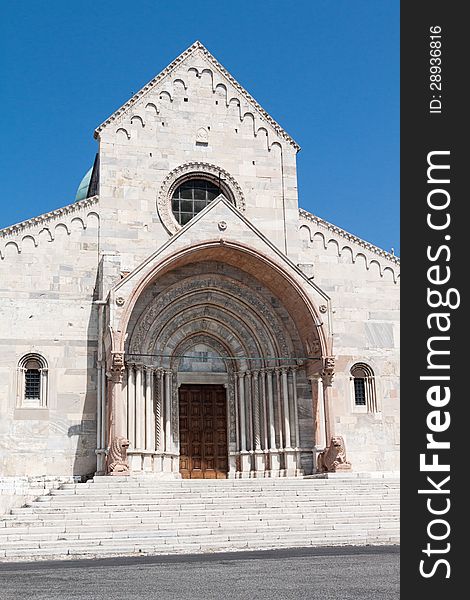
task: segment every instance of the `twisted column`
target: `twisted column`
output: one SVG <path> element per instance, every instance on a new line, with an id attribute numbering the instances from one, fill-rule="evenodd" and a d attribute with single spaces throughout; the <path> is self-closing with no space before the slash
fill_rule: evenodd
<path id="1" fill-rule="evenodd" d="M 145 421 L 146 425 L 145 440 L 145 447 L 147 451 L 155 451 L 154 424 L 153 393 L 154 385 L 154 371 L 152 367 L 145 367 L 146 377 L 145 409 Z"/>
<path id="2" fill-rule="evenodd" d="M 252 372 L 252 388 L 253 392 L 252 396 L 253 418 L 253 438 L 254 443 L 253 445 L 255 450 L 261 450 L 260 420 L 260 409 L 259 386 L 259 371 L 256 370 Z"/>
<path id="3" fill-rule="evenodd" d="M 154 403 L 155 417 L 155 434 L 156 450 L 159 452 L 163 452 L 162 428 L 162 416 L 163 418 L 162 409 L 162 378 L 163 380 L 161 369 L 156 370 L 156 382 Z"/>
<path id="4" fill-rule="evenodd" d="M 245 398 L 244 373 L 238 373 L 239 399 L 240 428 L 240 449 L 243 453 L 247 450 L 246 435 L 246 421 L 245 402 Z"/>

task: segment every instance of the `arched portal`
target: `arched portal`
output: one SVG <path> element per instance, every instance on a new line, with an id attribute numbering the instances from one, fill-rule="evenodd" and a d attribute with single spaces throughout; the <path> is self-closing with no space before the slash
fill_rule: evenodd
<path id="1" fill-rule="evenodd" d="M 308 311 L 300 302 L 295 290 L 286 285 L 280 287 L 273 275 L 255 268 L 248 261 L 238 260 L 234 252 L 229 261 L 211 253 L 200 253 L 191 260 L 176 260 L 156 276 L 150 277 L 133 297 L 132 310 L 128 310 L 123 338 L 124 373 L 121 400 L 125 404 L 123 434 L 128 436 L 131 471 L 155 472 L 165 476 L 229 477 L 233 478 L 294 476 L 312 472 L 315 446 L 315 417 L 307 371 L 310 359 L 321 365 L 325 340 L 320 338 L 317 324 L 312 318 L 309 328 L 303 327 Z M 222 446 L 227 460 L 222 459 Z M 223 428 L 221 418 L 227 421 Z"/>

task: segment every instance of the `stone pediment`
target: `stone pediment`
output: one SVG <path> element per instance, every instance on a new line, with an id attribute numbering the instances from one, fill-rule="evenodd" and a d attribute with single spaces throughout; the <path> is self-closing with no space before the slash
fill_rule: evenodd
<path id="1" fill-rule="evenodd" d="M 189 252 L 195 252 L 207 245 L 223 248 L 233 244 L 249 248 L 263 256 L 289 273 L 304 287 L 314 295 L 317 306 L 329 303 L 329 296 L 303 274 L 301 270 L 265 236 L 239 211 L 221 194 L 213 202 L 208 205 L 168 241 L 130 273 L 112 289 L 112 294 L 123 299 L 119 302 L 126 302 L 126 296 L 131 293 L 137 282 L 143 278 L 157 266 L 185 249 Z"/>
<path id="2" fill-rule="evenodd" d="M 228 265 L 246 272 L 272 291 L 293 319 L 299 332 L 305 337 L 304 342 L 305 352 L 317 358 L 320 352 L 326 357 L 331 345 L 327 332 L 331 330 L 331 304 L 329 296 L 319 287 L 307 278 L 297 266 L 250 222 L 223 195 L 219 195 L 177 233 L 110 290 L 108 301 L 112 308 L 108 329 L 111 335 L 108 346 L 115 353 L 122 353 L 127 335 L 127 325 L 140 296 L 154 282 L 182 266 L 208 261 L 220 263 L 220 273 Z"/>
<path id="3" fill-rule="evenodd" d="M 144 127 L 144 122 L 138 114 L 139 110 L 151 107 L 158 113 L 158 99 L 162 99 L 162 93 L 171 103 L 173 94 L 176 88 L 187 89 L 187 76 L 191 71 L 198 77 L 205 73 L 211 74 L 213 94 L 225 89 L 225 99 L 227 106 L 234 102 L 239 104 L 241 121 L 247 113 L 253 120 L 254 134 L 263 131 L 268 137 L 268 128 L 272 133 L 274 138 L 280 137 L 289 143 L 298 151 L 300 147 L 289 135 L 228 72 L 204 46 L 201 42 L 196 41 L 155 77 L 136 93 L 122 106 L 100 125 L 95 129 L 95 137 L 99 138 L 102 131 L 110 125 L 118 126 L 127 123 L 126 120 L 139 119 Z M 203 144 L 207 137 L 207 131 L 198 131 L 199 142 Z"/>

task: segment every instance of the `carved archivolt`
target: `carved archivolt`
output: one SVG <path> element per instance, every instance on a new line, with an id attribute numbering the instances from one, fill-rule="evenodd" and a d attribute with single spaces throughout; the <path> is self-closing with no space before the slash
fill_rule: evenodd
<path id="1" fill-rule="evenodd" d="M 234 203 L 238 210 L 245 211 L 245 200 L 242 190 L 239 185 L 231 175 L 225 170 L 213 164 L 202 162 L 190 162 L 182 165 L 173 170 L 166 176 L 160 189 L 157 201 L 157 206 L 158 212 L 163 223 L 169 233 L 173 234 L 180 230 L 181 226 L 174 217 L 171 205 L 171 198 L 175 189 L 187 179 L 197 176 L 212 181 L 221 188 L 223 194 Z"/>
<path id="2" fill-rule="evenodd" d="M 165 322 L 171 321 L 177 314 L 181 314 L 185 308 L 196 305 L 203 306 L 210 298 L 202 298 L 200 294 L 208 295 L 222 306 L 232 307 L 231 311 L 251 320 L 253 314 L 259 315 L 256 323 L 252 321 L 251 326 L 260 336 L 260 332 L 271 332 L 282 355 L 288 356 L 292 350 L 286 339 L 283 329 L 275 315 L 271 310 L 267 310 L 267 305 L 263 298 L 259 297 L 241 283 L 232 281 L 219 276 L 210 275 L 200 276 L 186 280 L 173 286 L 157 296 L 142 314 L 132 334 L 129 346 L 131 353 L 147 352 L 149 343 L 159 337 L 155 327 L 161 328 Z M 261 326 L 260 316 L 267 325 Z M 269 346 L 267 340 L 262 340 L 263 345 Z"/>

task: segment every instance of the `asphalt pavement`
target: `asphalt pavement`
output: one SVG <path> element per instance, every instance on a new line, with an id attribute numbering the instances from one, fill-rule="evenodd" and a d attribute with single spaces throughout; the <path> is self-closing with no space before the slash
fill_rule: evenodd
<path id="1" fill-rule="evenodd" d="M 74 561 L 19 563 L 0 563 L 0 600 L 152 600 L 328 600 L 399 600 L 399 547 L 334 547 L 199 555 L 116 558 Z"/>

